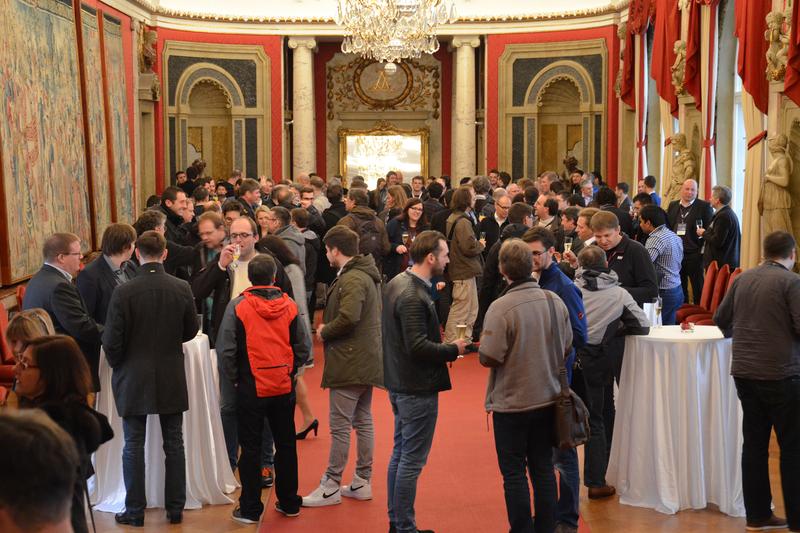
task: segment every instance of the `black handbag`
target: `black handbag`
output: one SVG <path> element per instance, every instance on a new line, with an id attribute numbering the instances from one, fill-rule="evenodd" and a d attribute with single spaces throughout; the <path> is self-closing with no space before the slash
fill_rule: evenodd
<path id="1" fill-rule="evenodd" d="M 569 354 L 569 346 L 565 351 L 559 367 L 560 393 L 555 397 L 554 412 L 554 447 L 564 450 L 577 447 L 587 442 L 590 434 L 589 421 L 589 413 L 585 404 L 569 386 L 567 378 L 566 361 Z M 560 353 L 561 341 L 561 336 L 552 296 L 546 292 L 557 353 Z"/>

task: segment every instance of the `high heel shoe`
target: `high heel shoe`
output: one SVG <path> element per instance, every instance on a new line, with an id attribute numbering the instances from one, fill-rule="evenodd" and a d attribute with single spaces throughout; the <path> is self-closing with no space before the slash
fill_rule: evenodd
<path id="1" fill-rule="evenodd" d="M 314 419 L 310 425 L 304 430 L 296 434 L 296 440 L 304 440 L 309 433 L 312 429 L 316 438 L 318 433 L 319 423 L 318 419 Z"/>

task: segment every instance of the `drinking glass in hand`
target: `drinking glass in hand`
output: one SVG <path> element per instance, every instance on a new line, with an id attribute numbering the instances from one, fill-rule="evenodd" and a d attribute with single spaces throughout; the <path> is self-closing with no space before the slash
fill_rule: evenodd
<path id="1" fill-rule="evenodd" d="M 402 235 L 402 241 L 403 243 L 407 248 L 410 244 L 409 237 L 410 237 L 408 232 L 403 232 Z"/>
<path id="2" fill-rule="evenodd" d="M 571 237 L 565 237 L 564 242 L 564 253 L 567 253 L 571 251 L 572 246 L 573 242 L 573 238 Z"/>
<path id="3" fill-rule="evenodd" d="M 653 327 L 661 327 L 661 316 L 662 306 L 663 302 L 660 296 L 652 300 L 655 306 L 656 316 L 656 323 Z"/>

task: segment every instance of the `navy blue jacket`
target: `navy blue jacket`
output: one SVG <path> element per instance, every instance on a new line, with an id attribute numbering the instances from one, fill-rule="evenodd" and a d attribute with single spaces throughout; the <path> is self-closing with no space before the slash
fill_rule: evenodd
<path id="1" fill-rule="evenodd" d="M 558 295 L 567 308 L 573 333 L 573 343 L 567 361 L 566 366 L 570 383 L 572 378 L 572 368 L 576 355 L 576 349 L 585 345 L 588 338 L 587 325 L 581 291 L 562 271 L 554 260 L 547 269 L 541 272 L 539 283 L 540 287 L 553 292 Z"/>

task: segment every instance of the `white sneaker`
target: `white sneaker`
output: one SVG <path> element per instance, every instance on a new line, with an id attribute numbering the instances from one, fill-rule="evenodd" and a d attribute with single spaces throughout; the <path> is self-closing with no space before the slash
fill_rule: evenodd
<path id="1" fill-rule="evenodd" d="M 341 492 L 343 496 L 360 500 L 372 500 L 372 491 L 370 482 L 361 478 L 357 475 L 354 474 L 353 480 L 349 486 L 342 486 Z"/>
<path id="2" fill-rule="evenodd" d="M 339 484 L 327 477 L 323 477 L 318 488 L 307 496 L 303 497 L 302 506 L 307 507 L 319 507 L 340 504 L 341 500 L 342 492 Z"/>

